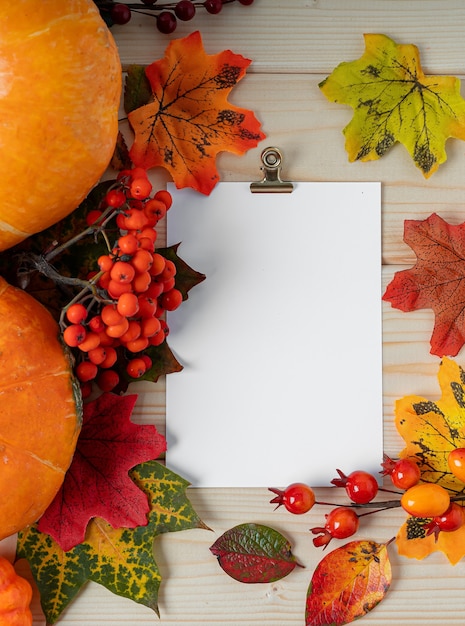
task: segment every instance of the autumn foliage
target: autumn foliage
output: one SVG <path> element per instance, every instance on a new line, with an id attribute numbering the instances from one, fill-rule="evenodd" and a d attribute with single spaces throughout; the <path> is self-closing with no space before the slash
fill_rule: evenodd
<path id="1" fill-rule="evenodd" d="M 168 170 L 178 188 L 189 187 L 208 195 L 220 179 L 216 167 L 216 157 L 219 152 L 226 151 L 239 155 L 254 147 L 265 137 L 253 112 L 233 105 L 227 99 L 232 89 L 244 76 L 251 61 L 228 50 L 214 55 L 206 55 L 199 32 L 194 32 L 186 38 L 172 41 L 167 48 L 164 59 L 154 62 L 144 70 L 151 89 L 144 91 L 140 86 L 142 79 L 138 76 L 138 93 L 142 95 L 142 102 L 149 96 L 151 101 L 133 109 L 133 99 L 126 98 L 129 121 L 135 133 L 135 139 L 130 151 L 130 156 L 135 165 L 146 168 L 162 167 Z M 132 68 L 133 73 L 137 73 L 137 68 Z"/>

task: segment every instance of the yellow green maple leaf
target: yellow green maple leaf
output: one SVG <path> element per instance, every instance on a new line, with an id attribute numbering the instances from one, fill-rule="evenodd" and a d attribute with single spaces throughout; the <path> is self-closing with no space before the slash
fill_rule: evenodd
<path id="1" fill-rule="evenodd" d="M 448 455 L 453 449 L 465 447 L 465 370 L 452 359 L 444 358 L 440 364 L 438 375 L 441 397 L 436 401 L 415 395 L 406 396 L 396 402 L 395 409 L 396 428 L 407 444 L 400 454 L 400 458 L 411 457 L 417 459 L 421 472 L 422 481 L 439 484 L 448 490 L 453 498 L 465 497 L 465 485 L 451 473 L 448 464 Z M 451 563 L 455 564 L 465 556 L 465 525 L 453 532 L 440 532 L 436 543 L 434 535 L 426 536 L 421 531 L 421 523 L 409 517 L 398 533 L 396 541 L 399 553 L 409 557 L 421 559 L 438 550 L 444 552 Z"/>
<path id="2" fill-rule="evenodd" d="M 50 536 L 37 530 L 37 525 L 30 526 L 20 533 L 18 538 L 17 557 L 27 559 L 40 593 L 41 604 L 48 624 L 54 624 L 64 610 L 77 595 L 84 584 L 89 580 L 99 583 L 114 593 L 150 608 L 158 614 L 158 593 L 162 579 L 153 552 L 153 542 L 156 535 L 192 528 L 207 528 L 197 515 L 185 493 L 188 482 L 154 460 L 134 467 L 130 476 L 149 498 L 150 508 L 147 525 L 134 528 L 114 528 L 101 518 L 94 518 L 88 525 L 84 542 L 65 552 L 60 547 Z"/>
<path id="3" fill-rule="evenodd" d="M 375 160 L 382 156 L 398 141 L 405 146 L 416 165 L 427 179 L 447 158 L 445 144 L 449 136 L 465 140 L 465 101 L 460 94 L 460 81 L 457 77 L 425 75 L 422 70 L 418 48 L 412 44 L 398 44 L 384 34 L 365 34 L 365 52 L 360 59 L 339 64 L 319 86 L 328 100 L 349 105 L 354 109 L 354 116 L 343 131 L 346 139 L 345 146 L 351 162 Z"/>

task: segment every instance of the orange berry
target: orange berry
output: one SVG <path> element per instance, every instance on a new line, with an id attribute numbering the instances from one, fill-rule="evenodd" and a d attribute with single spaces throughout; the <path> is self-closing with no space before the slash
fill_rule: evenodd
<path id="1" fill-rule="evenodd" d="M 151 284 L 152 278 L 148 271 L 143 271 L 145 272 L 138 273 L 135 277 L 132 282 L 132 286 L 135 292 L 139 294 L 146 292 Z"/>
<path id="2" fill-rule="evenodd" d="M 146 337 L 141 336 L 133 340 L 126 343 L 126 347 L 129 351 L 134 353 L 139 352 L 147 348 L 149 344 L 148 338 Z"/>
<path id="3" fill-rule="evenodd" d="M 132 292 L 132 283 L 121 283 L 112 279 L 111 279 L 106 289 L 108 293 L 111 298 L 117 300 L 122 294 Z"/>
<path id="4" fill-rule="evenodd" d="M 132 292 L 120 294 L 116 307 L 119 314 L 125 317 L 130 317 L 135 316 L 139 309 L 139 304 L 138 297 Z"/>
<path id="5" fill-rule="evenodd" d="M 141 332 L 144 337 L 150 337 L 156 334 L 161 328 L 161 324 L 159 319 L 155 317 L 147 318 L 141 320 Z"/>
<path id="6" fill-rule="evenodd" d="M 172 206 L 172 197 L 169 191 L 165 190 L 160 190 L 155 193 L 154 198 L 154 199 L 162 201 L 165 205 L 167 210 Z"/>
<path id="7" fill-rule="evenodd" d="M 108 255 L 101 255 L 97 260 L 97 264 L 100 270 L 104 272 L 109 272 L 112 268 L 114 263 L 114 259 Z"/>
<path id="8" fill-rule="evenodd" d="M 88 332 L 84 341 L 78 346 L 81 351 L 86 352 L 95 348 L 100 345 L 100 337 L 98 333 L 92 332 Z"/>
<path id="9" fill-rule="evenodd" d="M 402 495 L 401 504 L 405 511 L 411 515 L 417 517 L 433 517 L 441 515 L 447 510 L 450 504 L 450 495 L 443 487 L 437 484 L 429 483 L 424 483 L 415 485 L 409 489 Z"/>
<path id="10" fill-rule="evenodd" d="M 147 198 L 150 194 L 152 190 L 152 185 L 146 176 L 142 177 L 133 177 L 132 181 L 130 185 L 130 193 L 133 198 L 139 199 L 143 199 Z"/>
<path id="11" fill-rule="evenodd" d="M 109 346 L 105 348 L 106 356 L 104 360 L 99 364 L 101 368 L 102 368 L 106 369 L 111 367 L 116 363 L 117 359 L 118 356 L 116 351 L 113 347 Z"/>
<path id="12" fill-rule="evenodd" d="M 118 324 L 122 322 L 124 318 L 117 310 L 116 305 L 109 304 L 104 306 L 101 310 L 100 314 L 103 322 L 106 326 L 114 325 Z"/>
<path id="13" fill-rule="evenodd" d="M 125 344 L 138 338 L 141 334 L 141 326 L 139 322 L 135 320 L 131 320 L 129 323 L 128 330 L 120 337 L 121 343 Z"/>
<path id="14" fill-rule="evenodd" d="M 465 482 L 465 448 L 456 448 L 449 453 L 448 458 L 448 465 L 450 470 L 461 482 Z"/>
<path id="15" fill-rule="evenodd" d="M 139 249 L 133 256 L 130 262 L 133 267 L 137 272 L 141 273 L 149 270 L 153 262 L 153 255 L 150 251 L 143 249 Z"/>
<path id="16" fill-rule="evenodd" d="M 158 253 L 154 253 L 152 256 L 152 264 L 150 270 L 151 276 L 156 276 L 162 273 L 165 268 L 166 260 L 162 255 Z"/>
<path id="17" fill-rule="evenodd" d="M 105 347 L 99 345 L 99 346 L 95 348 L 88 351 L 87 355 L 89 359 L 91 362 L 96 364 L 97 365 L 101 365 L 101 363 L 105 361 L 106 355 L 106 351 Z"/>
<path id="18" fill-rule="evenodd" d="M 147 368 L 145 361 L 141 358 L 135 358 L 130 360 L 127 364 L 126 369 L 126 373 L 133 378 L 138 378 L 142 377 L 145 373 Z"/>
<path id="19" fill-rule="evenodd" d="M 136 252 L 139 246 L 139 240 L 133 233 L 129 233 L 118 238 L 118 246 L 122 253 L 131 255 Z"/>
<path id="20" fill-rule="evenodd" d="M 72 324 L 67 326 L 63 333 L 63 339 L 66 344 L 71 347 L 76 347 L 80 345 L 85 339 L 87 334 L 85 327 L 81 324 Z"/>
<path id="21" fill-rule="evenodd" d="M 73 324 L 80 324 L 86 320 L 88 314 L 87 310 L 84 305 L 79 303 L 75 303 L 70 305 L 66 312 L 66 316 L 69 322 Z"/>
<path id="22" fill-rule="evenodd" d="M 123 261 L 116 261 L 110 271 L 111 279 L 121 283 L 130 283 L 133 279 L 135 275 L 135 269 L 133 265 L 127 262 Z"/>
<path id="23" fill-rule="evenodd" d="M 123 317 L 122 319 L 123 321 L 118 324 L 111 325 L 106 328 L 107 335 L 113 338 L 119 338 L 124 335 L 127 331 L 129 327 L 129 321 Z"/>

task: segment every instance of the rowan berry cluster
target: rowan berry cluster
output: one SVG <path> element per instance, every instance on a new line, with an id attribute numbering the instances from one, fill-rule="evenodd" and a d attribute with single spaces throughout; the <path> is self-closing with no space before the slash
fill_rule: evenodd
<path id="1" fill-rule="evenodd" d="M 73 349 L 76 358 L 75 373 L 80 382 L 84 397 L 90 393 L 94 380 L 102 391 L 110 391 L 119 385 L 122 362 L 129 379 L 139 379 L 153 366 L 147 350 L 163 343 L 169 331 L 163 316 L 165 312 L 175 310 L 182 302 L 182 294 L 175 286 L 176 264 L 156 251 L 157 223 L 164 217 L 172 202 L 169 192 L 161 189 L 152 195 L 152 186 L 144 169 L 135 168 L 119 172 L 116 185 L 108 190 L 99 208 L 89 212 L 86 219 L 89 227 L 102 234 L 107 244 L 108 251 L 97 259 L 98 268 L 88 278 L 88 288 L 84 288 L 63 310 L 60 322 L 65 343 Z M 115 229 L 107 229 L 109 223 L 117 225 Z"/>
<path id="2" fill-rule="evenodd" d="M 394 461 L 385 455 L 382 465 L 381 474 L 389 477 L 393 486 L 401 492 L 379 487 L 377 478 L 368 472 L 357 470 L 348 475 L 337 469 L 338 477 L 331 481 L 332 486 L 344 488 L 351 504 L 343 506 L 317 501 L 314 490 L 304 483 L 293 483 L 283 490 L 272 488 L 268 489 L 276 496 L 269 501 L 279 506 L 284 505 L 287 510 L 294 514 L 308 513 L 315 504 L 335 506 L 325 517 L 324 525 L 309 529 L 315 536 L 312 541 L 316 547 L 326 547 L 332 539 L 344 539 L 353 535 L 358 531 L 361 517 L 392 508 L 400 506 L 410 515 L 408 526 L 415 537 L 424 537 L 434 534 L 436 542 L 440 532 L 450 532 L 460 529 L 465 523 L 465 509 L 460 503 L 465 500 L 464 492 L 453 493 L 437 483 L 421 482 L 421 471 L 416 458 L 405 458 Z M 465 485 L 465 448 L 458 448 L 451 451 L 447 458 L 450 472 Z M 393 493 L 401 497 L 386 501 L 374 501 L 379 491 Z"/>

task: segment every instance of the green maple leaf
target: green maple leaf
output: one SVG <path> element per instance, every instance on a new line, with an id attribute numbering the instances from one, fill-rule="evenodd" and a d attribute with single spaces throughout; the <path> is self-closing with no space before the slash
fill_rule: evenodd
<path id="1" fill-rule="evenodd" d="M 153 610 L 158 614 L 158 593 L 162 578 L 153 555 L 153 542 L 155 537 L 163 533 L 196 528 L 207 528 L 197 515 L 186 495 L 187 481 L 155 461 L 151 461 L 139 465 L 131 471 L 131 476 L 136 483 L 147 495 L 150 501 L 149 521 L 147 525 L 131 529 L 115 529 L 101 518 L 96 518 L 89 524 L 85 541 L 66 553 L 49 536 L 39 532 L 34 524 L 20 533 L 18 539 L 17 558 L 24 558 L 28 560 L 40 593 L 42 608 L 49 624 L 55 623 L 65 608 L 76 596 L 84 584 L 90 580 L 100 584 L 119 596 L 126 597 Z"/>
<path id="2" fill-rule="evenodd" d="M 364 34 L 366 49 L 364 55 L 356 61 L 341 63 L 320 85 L 321 90 L 330 101 L 348 104 L 354 109 L 354 116 L 343 131 L 346 138 L 345 146 L 351 161 L 359 160 L 366 161 L 377 159 L 387 152 L 395 142 L 401 142 L 406 148 L 427 179 L 447 159 L 445 143 L 449 136 L 465 140 L 465 101 L 460 94 L 460 79 L 448 76 L 426 76 L 422 71 L 418 48 L 411 44 L 399 45 L 383 34 Z"/>

